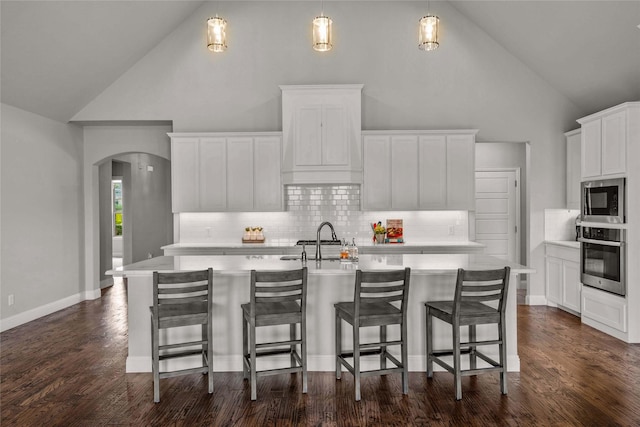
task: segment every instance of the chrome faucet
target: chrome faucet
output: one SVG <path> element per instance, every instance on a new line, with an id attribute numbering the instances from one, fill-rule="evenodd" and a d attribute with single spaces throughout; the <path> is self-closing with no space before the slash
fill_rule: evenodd
<path id="1" fill-rule="evenodd" d="M 316 247 L 315 257 L 316 261 L 320 261 L 322 257 L 321 256 L 321 246 L 320 242 L 321 242 L 320 236 L 322 228 L 326 225 L 328 225 L 331 231 L 331 236 L 333 241 L 337 241 L 338 240 L 333 226 L 330 222 L 326 221 L 320 224 L 317 230 L 317 234 Z"/>

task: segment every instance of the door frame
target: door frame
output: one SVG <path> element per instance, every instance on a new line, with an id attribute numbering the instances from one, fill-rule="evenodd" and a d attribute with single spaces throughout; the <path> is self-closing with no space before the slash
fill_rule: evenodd
<path id="1" fill-rule="evenodd" d="M 517 183 L 516 187 L 515 196 L 516 207 L 515 212 L 515 220 L 514 222 L 516 227 L 515 240 L 515 263 L 523 264 L 521 261 L 521 234 L 522 230 L 521 225 L 521 168 L 517 167 L 506 167 L 504 168 L 479 168 L 475 169 L 474 174 L 475 176 L 475 172 L 515 172 L 515 178 Z M 477 215 L 475 215 L 477 221 Z M 475 223 L 474 228 L 475 230 Z"/>

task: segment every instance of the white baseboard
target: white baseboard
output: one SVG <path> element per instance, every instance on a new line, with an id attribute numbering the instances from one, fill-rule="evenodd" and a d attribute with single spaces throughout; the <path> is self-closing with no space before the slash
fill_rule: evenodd
<path id="1" fill-rule="evenodd" d="M 63 309 L 76 304 L 84 300 L 82 293 L 76 294 L 48 304 L 32 309 L 26 311 L 7 318 L 0 320 L 0 333 L 5 331 L 29 322 Z"/>
<path id="2" fill-rule="evenodd" d="M 525 304 L 534 306 L 539 305 L 547 305 L 547 300 L 545 296 L 543 295 L 527 295 L 525 299 Z"/>
<path id="3" fill-rule="evenodd" d="M 84 292 L 84 300 L 94 300 L 100 298 L 101 298 L 101 289 L 95 289 L 91 290 L 88 290 Z"/>
<path id="4" fill-rule="evenodd" d="M 101 289 L 112 286 L 114 284 L 114 280 L 113 277 L 110 277 L 106 279 L 100 281 L 100 287 Z"/>

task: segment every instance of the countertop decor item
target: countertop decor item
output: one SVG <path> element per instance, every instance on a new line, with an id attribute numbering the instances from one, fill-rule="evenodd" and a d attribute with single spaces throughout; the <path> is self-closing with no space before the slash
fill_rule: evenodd
<path id="1" fill-rule="evenodd" d="M 265 238 L 263 232 L 263 228 L 259 226 L 254 227 L 245 227 L 245 229 L 242 240 L 243 243 L 265 243 Z"/>

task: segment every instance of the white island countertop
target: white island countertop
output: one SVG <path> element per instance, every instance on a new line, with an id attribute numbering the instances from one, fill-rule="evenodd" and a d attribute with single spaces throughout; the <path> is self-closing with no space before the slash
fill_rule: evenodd
<path id="1" fill-rule="evenodd" d="M 219 243 L 210 242 L 204 243 L 177 243 L 166 245 L 161 247 L 165 255 L 212 255 L 261 254 L 300 254 L 303 246 L 296 245 L 296 241 L 285 239 L 268 239 L 263 243 L 223 242 Z M 481 253 L 486 245 L 472 241 L 453 241 L 423 242 L 411 241 L 398 244 L 375 244 L 371 242 L 358 242 L 358 247 L 361 254 L 402 254 L 406 253 L 421 254 L 432 254 L 453 253 L 457 254 L 468 253 Z M 313 245 L 307 245 L 307 253 L 313 253 Z M 338 246 L 323 246 L 323 248 L 338 248 Z"/>
<path id="2" fill-rule="evenodd" d="M 310 260 L 305 263 L 310 275 L 318 274 L 323 275 L 341 274 L 352 272 L 357 269 L 368 270 L 383 270 L 398 269 L 408 267 L 416 274 L 431 274 L 454 273 L 459 268 L 483 270 L 499 268 L 509 265 L 514 273 L 535 273 L 534 269 L 515 263 L 507 262 L 503 259 L 488 255 L 480 254 L 396 254 L 378 255 L 360 255 L 358 262 L 344 262 L 333 260 L 324 260 L 320 262 Z M 258 255 L 196 256 L 163 256 L 150 259 L 111 270 L 106 273 L 116 276 L 149 275 L 154 271 L 164 272 L 183 271 L 205 269 L 211 267 L 216 273 L 229 274 L 244 274 L 253 269 L 260 270 L 282 270 L 300 268 L 302 262 L 298 260 L 281 260 L 281 255 Z"/>

